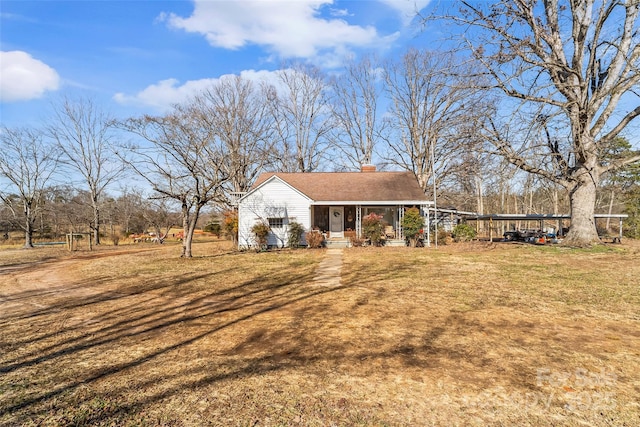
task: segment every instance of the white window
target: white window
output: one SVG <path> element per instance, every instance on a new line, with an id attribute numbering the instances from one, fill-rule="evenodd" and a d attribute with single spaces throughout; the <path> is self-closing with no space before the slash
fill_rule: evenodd
<path id="1" fill-rule="evenodd" d="M 275 229 L 280 229 L 284 228 L 284 218 L 267 218 L 270 228 Z"/>

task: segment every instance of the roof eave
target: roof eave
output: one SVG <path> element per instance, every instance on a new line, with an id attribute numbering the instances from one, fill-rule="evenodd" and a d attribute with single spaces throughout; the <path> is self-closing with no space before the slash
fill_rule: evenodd
<path id="1" fill-rule="evenodd" d="M 310 197 L 299 190 L 283 179 L 275 174 L 265 180 L 256 187 L 249 190 L 248 192 L 238 199 L 237 203 L 239 204 L 251 195 L 259 191 L 266 185 L 270 182 L 277 180 L 281 182 L 297 193 L 306 198 L 310 202 L 314 202 Z"/>
<path id="2" fill-rule="evenodd" d="M 314 205 L 433 205 L 433 201 L 425 200 L 389 200 L 385 201 L 375 200 L 313 200 L 311 204 Z"/>

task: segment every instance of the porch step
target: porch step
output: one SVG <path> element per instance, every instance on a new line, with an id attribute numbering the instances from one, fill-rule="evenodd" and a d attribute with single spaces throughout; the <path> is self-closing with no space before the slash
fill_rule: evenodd
<path id="1" fill-rule="evenodd" d="M 331 238 L 326 240 L 325 241 L 325 246 L 328 248 L 346 248 L 350 246 L 350 242 L 349 239 L 343 238 Z"/>
<path id="2" fill-rule="evenodd" d="M 330 248 L 346 248 L 351 247 L 350 240 L 345 238 L 332 238 L 325 240 L 325 247 Z M 405 240 L 399 239 L 386 239 L 384 246 L 397 247 L 402 247 L 406 246 Z"/>

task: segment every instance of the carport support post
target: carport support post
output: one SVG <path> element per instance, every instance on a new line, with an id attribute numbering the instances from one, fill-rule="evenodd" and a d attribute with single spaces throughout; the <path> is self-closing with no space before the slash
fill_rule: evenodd
<path id="1" fill-rule="evenodd" d="M 490 241 L 492 244 L 493 240 L 493 217 L 489 218 L 489 233 Z"/>
<path id="2" fill-rule="evenodd" d="M 619 234 L 620 242 L 622 241 L 623 233 L 623 218 L 619 218 Z"/>
<path id="3" fill-rule="evenodd" d="M 430 218 L 429 209 L 427 206 L 426 211 L 426 217 L 427 235 L 427 245 L 425 246 L 429 247 L 431 246 L 430 235 Z"/>

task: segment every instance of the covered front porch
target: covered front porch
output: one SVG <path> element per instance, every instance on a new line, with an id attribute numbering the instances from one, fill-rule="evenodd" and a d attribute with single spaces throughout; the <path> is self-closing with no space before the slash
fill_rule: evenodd
<path id="1" fill-rule="evenodd" d="M 320 204 L 311 206 L 311 221 L 312 229 L 320 232 L 324 235 L 329 246 L 347 246 L 352 238 L 364 239 L 362 228 L 362 218 L 372 213 L 383 216 L 385 244 L 390 245 L 405 246 L 405 238 L 402 228 L 402 220 L 406 209 L 415 205 L 408 206 L 395 204 L 375 203 L 375 205 L 351 204 Z"/>

